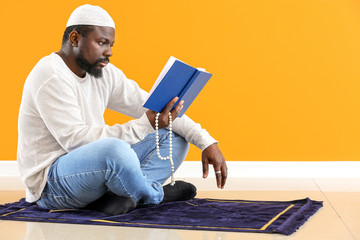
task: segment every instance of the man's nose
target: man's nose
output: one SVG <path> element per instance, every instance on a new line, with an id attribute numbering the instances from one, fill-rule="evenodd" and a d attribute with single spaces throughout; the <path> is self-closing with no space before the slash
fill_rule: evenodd
<path id="1" fill-rule="evenodd" d="M 104 51 L 104 56 L 109 57 L 111 57 L 113 53 L 112 52 L 111 47 L 109 44 L 108 46 L 105 52 Z"/>

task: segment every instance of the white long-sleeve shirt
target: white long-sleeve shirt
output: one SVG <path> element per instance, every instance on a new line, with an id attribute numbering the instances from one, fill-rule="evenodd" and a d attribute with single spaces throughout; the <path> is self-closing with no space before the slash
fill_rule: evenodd
<path id="1" fill-rule="evenodd" d="M 103 70 L 103 78 L 94 78 L 88 74 L 83 78 L 77 77 L 67 66 L 59 55 L 52 53 L 39 61 L 33 69 L 26 80 L 24 87 L 18 122 L 18 143 L 17 158 L 20 175 L 26 187 L 26 201 L 31 202 L 38 200 L 46 184 L 49 167 L 58 157 L 88 143 L 107 137 L 113 137 L 121 139 L 131 144 L 141 141 L 147 134 L 155 132 L 145 113 L 146 109 L 142 107 L 148 93 L 141 89 L 136 82 L 127 79 L 121 70 L 109 63 Z M 195 145 L 202 150 L 216 142 L 201 126 L 185 115 L 181 118 L 177 118 L 173 124 L 173 131 L 181 135 L 189 142 Z M 136 119 L 123 124 L 116 124 L 112 126 L 106 125 L 103 116 L 106 107 Z"/>

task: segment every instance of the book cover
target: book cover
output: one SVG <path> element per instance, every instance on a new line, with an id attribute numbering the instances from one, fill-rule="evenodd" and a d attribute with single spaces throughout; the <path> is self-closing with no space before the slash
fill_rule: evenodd
<path id="1" fill-rule="evenodd" d="M 206 84 L 212 75 L 202 69 L 197 69 L 171 56 L 167 63 L 161 72 L 150 92 L 148 98 L 143 106 L 157 112 L 161 112 L 164 108 L 174 97 L 178 96 L 179 98 L 178 102 L 184 100 L 183 108 L 179 114 L 178 117 L 182 116 Z"/>

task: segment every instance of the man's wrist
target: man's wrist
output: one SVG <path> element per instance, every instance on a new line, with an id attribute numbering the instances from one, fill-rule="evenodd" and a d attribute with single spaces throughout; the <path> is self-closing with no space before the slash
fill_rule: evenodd
<path id="1" fill-rule="evenodd" d="M 154 118 L 151 110 L 147 110 L 146 113 L 147 118 L 149 123 L 152 127 L 154 130 L 155 128 L 155 120 Z"/>

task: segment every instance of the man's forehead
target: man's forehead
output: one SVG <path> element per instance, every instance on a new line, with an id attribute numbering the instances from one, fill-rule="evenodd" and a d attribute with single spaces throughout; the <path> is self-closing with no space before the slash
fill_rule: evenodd
<path id="1" fill-rule="evenodd" d="M 107 40 L 111 42 L 113 42 L 115 38 L 115 30 L 113 28 L 109 27 L 98 26 L 94 26 L 94 30 L 90 33 L 91 36 L 97 38 L 101 38 Z"/>

